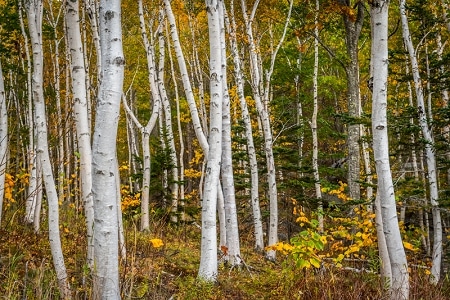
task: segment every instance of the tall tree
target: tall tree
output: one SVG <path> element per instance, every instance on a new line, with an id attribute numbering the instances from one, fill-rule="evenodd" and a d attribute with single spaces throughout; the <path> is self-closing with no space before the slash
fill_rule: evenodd
<path id="1" fill-rule="evenodd" d="M 230 105 L 230 99 L 227 84 L 227 71 L 226 50 L 225 27 L 225 7 L 223 1 L 220 1 L 219 5 L 220 27 L 220 44 L 222 53 L 221 57 L 222 73 L 223 103 L 222 106 L 222 152 L 221 175 L 224 201 L 226 224 L 226 231 L 227 235 L 226 239 L 227 253 L 227 261 L 233 266 L 241 264 L 239 236 L 236 205 L 234 180 L 232 158 L 231 122 Z"/>
<path id="2" fill-rule="evenodd" d="M 312 164 L 316 197 L 318 200 L 318 230 L 322 233 L 324 229 L 323 218 L 323 209 L 321 189 L 319 170 L 318 161 L 318 145 L 317 126 L 318 104 L 318 80 L 319 58 L 319 44 L 317 38 L 314 41 L 314 51 L 313 86 L 313 114 L 311 119 L 312 141 Z M 318 16 L 320 5 L 318 0 L 316 0 L 315 8 L 314 29 L 315 36 L 319 37 L 319 31 Z"/>
<path id="3" fill-rule="evenodd" d="M 120 103 L 122 95 L 125 59 L 123 55 L 121 21 L 121 0 L 100 0 L 100 33 L 102 78 L 97 101 L 93 145 L 92 171 L 93 177 L 92 188 L 94 208 L 94 299 L 120 299 L 118 252 L 118 203 L 117 182 L 118 172 L 116 156 L 116 141 L 120 107 Z"/>
<path id="4" fill-rule="evenodd" d="M 442 255 L 442 230 L 441 215 L 439 205 L 438 179 L 437 174 L 435 153 L 433 149 L 433 138 L 431 129 L 429 125 L 430 120 L 427 116 L 426 111 L 426 107 L 424 101 L 423 84 L 421 78 L 419 64 L 418 64 L 416 51 L 412 42 L 405 5 L 406 0 L 400 0 L 400 11 L 402 26 L 403 39 L 409 54 L 416 95 L 418 119 L 421 129 L 424 141 L 430 199 L 432 208 L 433 222 L 433 246 L 431 275 L 431 282 L 437 284 L 440 278 Z"/>
<path id="5" fill-rule="evenodd" d="M 33 98 L 33 102 L 35 109 L 35 114 L 37 137 L 37 148 L 38 158 L 42 168 L 43 179 L 48 203 L 48 220 L 49 236 L 53 262 L 57 277 L 60 292 L 63 298 L 71 298 L 71 292 L 68 284 L 67 273 L 65 266 L 60 237 L 59 222 L 59 209 L 58 198 L 49 153 L 47 131 L 47 120 L 43 86 L 44 82 L 43 73 L 43 56 L 44 56 L 42 44 L 42 21 L 43 5 L 42 0 L 30 0 L 25 2 L 25 7 L 27 15 L 28 25 L 32 45 L 33 59 L 32 86 Z"/>
<path id="6" fill-rule="evenodd" d="M 8 119 L 6 101 L 6 96 L 5 92 L 3 74 L 0 60 L 0 226 L 1 224 L 3 207 L 3 203 L 5 187 L 5 181 L 7 162 L 8 138 Z"/>
<path id="7" fill-rule="evenodd" d="M 262 70 L 262 63 L 261 52 L 258 48 L 258 44 L 254 36 L 254 27 L 255 15 L 260 1 L 255 1 L 250 15 L 248 16 L 246 0 L 241 0 L 241 5 L 245 26 L 245 31 L 249 45 L 251 87 L 253 92 L 253 95 L 261 124 L 264 138 L 264 150 L 266 158 L 268 188 L 270 213 L 269 222 L 268 245 L 273 247 L 278 241 L 278 197 L 276 177 L 276 170 L 273 149 L 273 136 L 270 117 L 269 102 L 272 76 L 278 52 L 285 39 L 287 27 L 289 23 L 292 9 L 293 1 L 290 1 L 290 5 L 282 35 L 278 43 L 272 50 L 268 69 Z M 274 260 L 277 253 L 273 250 L 269 250 L 266 255 L 267 259 Z"/>
<path id="8" fill-rule="evenodd" d="M 210 68 L 210 117 L 209 150 L 207 160 L 203 199 L 202 200 L 202 228 L 201 255 L 199 273 L 199 278 L 209 281 L 215 281 L 217 278 L 217 243 L 216 212 L 222 149 L 222 112 L 223 90 L 222 58 L 221 35 L 221 17 L 219 5 L 223 5 L 222 0 L 207 0 L 206 4 L 208 19 L 210 58 L 209 64 Z"/>
<path id="9" fill-rule="evenodd" d="M 351 120 L 347 128 L 348 166 L 348 177 L 349 197 L 354 200 L 360 200 L 360 148 L 359 144 L 360 136 L 360 125 L 358 120 L 361 114 L 360 85 L 359 62 L 358 55 L 359 49 L 358 44 L 364 19 L 364 4 L 361 0 L 354 3 L 350 0 L 339 0 L 340 5 L 342 5 L 342 13 L 346 34 L 345 38 L 348 57 L 348 63 L 345 67 L 347 78 L 348 108 L 348 113 Z M 356 6 L 356 12 L 354 11 Z"/>
<path id="10" fill-rule="evenodd" d="M 93 235 L 93 222 L 94 215 L 92 195 L 92 160 L 91 137 L 88 114 L 88 110 L 86 80 L 86 73 L 84 61 L 84 54 L 80 28 L 79 5 L 79 0 L 68 0 L 65 2 L 66 14 L 66 30 L 71 60 L 72 88 L 74 108 L 74 116 L 76 127 L 77 137 L 77 141 L 80 163 L 81 189 L 81 198 L 84 204 L 87 230 L 87 263 L 92 270 L 94 256 Z"/>
<path id="11" fill-rule="evenodd" d="M 373 65 L 373 85 L 372 118 L 373 146 L 374 156 L 378 182 L 377 196 L 380 200 L 383 226 L 385 240 L 388 251 L 392 274 L 392 282 L 389 282 L 390 286 L 390 299 L 408 299 L 409 295 L 409 280 L 408 269 L 405 251 L 403 247 L 397 216 L 394 188 L 392 178 L 389 159 L 388 125 L 387 122 L 387 89 L 388 67 L 388 16 L 389 0 L 376 0 L 371 3 L 372 44 L 371 53 L 371 58 Z"/>
<path id="12" fill-rule="evenodd" d="M 237 30 L 234 9 L 234 1 L 231 1 L 230 6 L 230 29 L 229 27 L 231 52 L 233 57 L 235 78 L 237 89 L 237 97 L 238 95 L 240 105 L 242 118 L 245 128 L 245 135 L 247 142 L 247 150 L 249 158 L 249 162 L 251 181 L 250 195 L 252 208 L 255 237 L 255 249 L 261 252 L 264 248 L 263 229 L 260 205 L 259 196 L 259 186 L 258 165 L 256 152 L 253 137 L 253 132 L 250 114 L 244 92 L 244 77 L 242 69 L 242 63 L 238 47 L 236 34 Z"/>

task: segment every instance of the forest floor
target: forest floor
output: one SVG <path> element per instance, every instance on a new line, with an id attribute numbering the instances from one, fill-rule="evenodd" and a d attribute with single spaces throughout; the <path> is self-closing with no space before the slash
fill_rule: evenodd
<path id="1" fill-rule="evenodd" d="M 198 281 L 196 277 L 200 259 L 200 230 L 196 224 L 187 224 L 176 227 L 154 222 L 152 233 L 143 233 L 129 220 L 126 224 L 126 235 L 127 255 L 120 263 L 121 289 L 122 299 L 315 299 L 387 299 L 379 275 L 366 269 L 361 272 L 355 272 L 362 267 L 354 264 L 347 269 L 326 267 L 320 270 L 299 270 L 287 257 L 279 254 L 276 262 L 267 261 L 262 254 L 254 252 L 250 233 L 241 233 L 241 255 L 245 264 L 239 268 L 230 268 L 220 262 L 217 284 L 210 284 Z M 57 285 L 52 263 L 46 228 L 36 235 L 29 226 L 19 225 L 18 214 L 14 213 L 6 216 L 0 230 L 0 299 L 59 299 Z M 65 259 L 74 299 L 92 299 L 92 281 L 85 263 L 85 249 L 86 241 L 81 214 L 63 217 L 60 225 Z M 410 278 L 411 287 L 410 299 L 450 299 L 450 282 L 447 276 L 436 286 L 429 285 L 427 275 L 411 267 Z M 157 241 L 161 240 L 164 245 L 158 245 Z"/>

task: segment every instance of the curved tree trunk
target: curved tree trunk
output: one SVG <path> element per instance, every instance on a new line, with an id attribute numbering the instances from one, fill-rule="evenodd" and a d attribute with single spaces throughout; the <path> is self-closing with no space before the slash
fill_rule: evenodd
<path id="1" fill-rule="evenodd" d="M 41 0 L 31 0 L 26 2 L 25 8 L 27 13 L 28 25 L 32 44 L 33 58 L 33 84 L 32 88 L 33 94 L 33 101 L 35 109 L 36 126 L 37 134 L 37 148 L 38 158 L 42 168 L 43 180 L 46 192 L 48 204 L 48 209 L 49 237 L 52 256 L 58 282 L 60 293 L 64 299 L 72 297 L 68 283 L 67 276 L 61 244 L 59 226 L 59 211 L 58 198 L 51 164 L 49 154 L 47 132 L 47 123 L 43 85 L 43 58 L 42 35 L 42 17 L 43 5 Z"/>
<path id="2" fill-rule="evenodd" d="M 259 185 L 258 166 L 256 152 L 253 139 L 253 132 L 251 123 L 251 119 L 244 93 L 244 78 L 241 66 L 242 62 L 238 50 L 236 32 L 236 24 L 234 14 L 234 5 L 232 0 L 230 7 L 231 24 L 230 29 L 230 39 L 231 49 L 234 65 L 235 80 L 237 87 L 237 94 L 240 104 L 242 118 L 245 128 L 245 135 L 247 142 L 247 150 L 249 158 L 249 163 L 251 178 L 251 187 L 250 192 L 253 217 L 253 221 L 255 234 L 255 249 L 258 251 L 263 251 L 264 247 L 264 240 L 262 220 L 259 198 Z"/>
<path id="3" fill-rule="evenodd" d="M 68 41 L 68 45 L 71 57 L 72 81 L 72 88 L 74 108 L 74 115 L 77 135 L 78 149 L 80 156 L 81 196 L 84 206 L 87 230 L 87 260 L 88 266 L 92 269 L 94 256 L 93 236 L 93 218 L 94 216 L 92 194 L 92 159 L 91 138 L 88 114 L 88 110 L 86 80 L 86 73 L 85 69 L 83 47 L 81 38 L 79 10 L 79 4 L 78 0 L 66 0 L 66 21 Z"/>
<path id="4" fill-rule="evenodd" d="M 387 89 L 388 67 L 388 11 L 389 1 L 383 0 L 376 0 L 371 5 L 371 10 L 372 32 L 373 37 L 371 54 L 373 65 L 373 93 L 372 116 L 373 147 L 378 183 L 378 189 L 377 194 L 380 199 L 383 227 L 385 239 L 379 241 L 386 241 L 392 273 L 392 281 L 389 288 L 391 299 L 408 299 L 409 293 L 409 279 L 406 255 L 403 246 L 398 223 L 394 189 L 389 159 L 389 152 L 387 118 Z"/>
<path id="5" fill-rule="evenodd" d="M 431 282 L 435 284 L 439 281 L 442 257 L 442 227 L 440 210 L 438 200 L 438 184 L 435 154 L 433 150 L 433 142 L 432 131 L 428 124 L 431 120 L 427 120 L 426 110 L 423 93 L 423 87 L 419 71 L 419 66 L 409 30 L 408 20 L 407 19 L 405 5 L 405 0 L 400 0 L 400 15 L 401 15 L 403 38 L 410 57 L 411 68 L 415 86 L 417 104 L 417 108 L 419 119 L 419 124 L 422 130 L 423 138 L 425 142 L 425 151 L 427 166 L 428 181 L 430 196 L 430 202 L 432 207 L 433 223 L 433 228 L 434 232 L 433 239 L 433 246 L 431 275 Z"/>
<path id="6" fill-rule="evenodd" d="M 5 187 L 5 179 L 7 162 L 8 138 L 8 119 L 6 102 L 6 98 L 1 62 L 0 63 L 0 224 L 1 226 L 2 214 L 3 202 Z"/>

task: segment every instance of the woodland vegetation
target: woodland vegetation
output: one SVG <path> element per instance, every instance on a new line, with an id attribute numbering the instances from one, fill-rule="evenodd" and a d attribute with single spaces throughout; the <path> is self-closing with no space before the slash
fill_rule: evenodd
<path id="1" fill-rule="evenodd" d="M 0 0 L 0 296 L 5 299 L 440 299 L 450 299 L 449 265 L 450 209 L 450 18 L 449 1 L 329 0 L 137 0 Z"/>

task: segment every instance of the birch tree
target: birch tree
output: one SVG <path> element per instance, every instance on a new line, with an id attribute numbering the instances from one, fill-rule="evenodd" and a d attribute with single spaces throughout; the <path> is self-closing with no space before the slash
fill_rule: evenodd
<path id="1" fill-rule="evenodd" d="M 415 49 L 411 39 L 405 5 L 406 0 L 400 0 L 400 12 L 401 18 L 403 39 L 409 54 L 416 95 L 418 119 L 421 129 L 424 141 L 430 199 L 432 209 L 433 221 L 433 249 L 432 253 L 431 282 L 435 284 L 439 281 L 440 275 L 442 256 L 442 230 L 441 215 L 439 206 L 438 183 L 435 154 L 433 150 L 433 141 L 432 132 L 428 122 L 432 121 L 427 118 L 424 100 L 423 86 Z"/>
<path id="2" fill-rule="evenodd" d="M 120 0 L 111 1 L 107 0 L 100 0 L 100 33 L 102 77 L 97 103 L 92 151 L 93 151 L 92 166 L 93 181 L 92 188 L 94 208 L 94 299 L 120 299 L 118 255 L 118 202 L 117 183 L 118 171 L 116 157 L 116 142 L 120 105 L 122 94 L 124 70 L 124 61 L 122 46 L 121 15 L 121 4 Z"/>
<path id="3" fill-rule="evenodd" d="M 371 5 L 372 40 L 371 57 L 373 65 L 373 91 L 372 114 L 373 149 L 378 182 L 377 196 L 380 200 L 384 235 L 387 249 L 388 251 L 392 274 L 392 282 L 389 282 L 390 299 L 408 299 L 409 295 L 409 280 L 408 269 L 405 251 L 403 246 L 398 223 L 395 199 L 395 195 L 390 166 L 389 157 L 388 127 L 387 120 L 387 89 L 388 67 L 388 15 L 389 1 L 381 0 L 376 0 Z"/>
<path id="4" fill-rule="evenodd" d="M 25 223 L 33 223 L 35 216 L 36 206 L 41 190 L 38 183 L 38 174 L 36 165 L 35 132 L 32 91 L 32 71 L 30 50 L 28 42 L 29 38 L 25 30 L 24 22 L 22 12 L 22 6 L 23 0 L 19 1 L 19 18 L 21 30 L 24 40 L 24 44 L 27 66 L 27 116 L 26 121 L 28 128 L 28 141 L 27 156 L 28 170 L 30 175 L 29 184 L 27 190 L 27 197 L 25 205 Z M 35 225 L 35 231 L 38 231 L 39 227 Z M 40 214 L 39 210 L 36 214 Z"/>
<path id="5" fill-rule="evenodd" d="M 225 28 L 225 7 L 223 1 L 220 1 L 218 6 L 220 21 L 220 34 L 222 85 L 223 92 L 222 113 L 222 154 L 221 171 L 222 187 L 224 198 L 224 203 L 226 223 L 226 232 L 227 260 L 231 266 L 239 265 L 241 262 L 239 236 L 236 205 L 234 180 L 232 160 L 231 122 L 230 105 L 230 99 L 227 86 L 227 70 L 226 51 Z"/>
<path id="6" fill-rule="evenodd" d="M 88 116 L 88 110 L 86 80 L 86 73 L 85 69 L 83 48 L 80 29 L 79 0 L 68 0 L 65 2 L 66 10 L 66 19 L 68 46 L 70 51 L 72 75 L 72 90 L 74 101 L 74 116 L 76 127 L 78 151 L 80 155 L 81 197 L 84 207 L 87 230 L 87 263 L 92 270 L 93 264 L 93 252 L 94 248 L 93 243 L 93 221 L 94 216 L 92 196 L 92 160 L 91 137 Z"/>
<path id="7" fill-rule="evenodd" d="M 221 23 L 219 10 L 219 6 L 223 4 L 221 0 L 207 0 L 206 5 L 208 20 L 210 57 L 209 63 L 210 69 L 210 117 L 209 150 L 207 160 L 203 199 L 202 200 L 202 229 L 201 252 L 200 265 L 198 277 L 207 281 L 215 281 L 217 278 L 217 245 L 216 212 L 221 160 L 222 150 L 222 112 L 223 90 L 222 58 L 221 35 Z"/>
<path id="8" fill-rule="evenodd" d="M 70 298 L 71 294 L 68 283 L 67 276 L 61 244 L 59 226 L 59 211 L 58 198 L 49 154 L 47 132 L 47 123 L 44 94 L 43 85 L 43 58 L 42 35 L 42 21 L 43 5 L 42 0 L 28 0 L 25 4 L 33 55 L 32 89 L 33 95 L 33 102 L 35 109 L 35 114 L 37 137 L 37 148 L 38 158 L 42 168 L 43 179 L 48 203 L 48 222 L 50 246 L 60 292 L 63 298 Z"/>
<path id="9" fill-rule="evenodd" d="M 3 203 L 5 187 L 5 181 L 7 162 L 8 138 L 8 118 L 6 102 L 6 96 L 5 92 L 3 74 L 2 70 L 1 61 L 0 62 L 0 226 L 1 224 L 3 207 Z"/>
<path id="10" fill-rule="evenodd" d="M 266 158 L 269 201 L 270 214 L 269 219 L 268 246 L 274 246 L 278 241 L 278 197 L 276 177 L 276 170 L 273 152 L 273 137 L 269 109 L 269 99 L 271 83 L 271 77 L 273 73 L 276 57 L 285 37 L 291 14 L 293 2 L 291 0 L 288 14 L 282 35 L 278 43 L 271 53 L 269 67 L 266 71 L 262 69 L 262 62 L 261 55 L 254 37 L 253 26 L 258 5 L 260 1 L 255 1 L 250 16 L 247 12 L 247 5 L 245 0 L 241 0 L 241 5 L 245 26 L 245 31 L 249 44 L 250 68 L 251 85 L 252 91 L 262 128 L 264 139 L 264 150 Z M 269 250 L 265 256 L 270 260 L 274 260 L 277 253 L 273 250 Z"/>
<path id="11" fill-rule="evenodd" d="M 245 127 L 245 135 L 247 142 L 247 150 L 249 158 L 249 163 L 251 178 L 250 199 L 252 208 L 255 239 L 255 248 L 258 252 L 264 250 L 263 228 L 262 221 L 259 198 L 259 186 L 258 165 L 255 147 L 253 139 L 253 131 L 251 123 L 251 119 L 244 93 L 244 77 L 241 65 L 242 63 L 238 48 L 236 35 L 237 29 L 234 10 L 234 1 L 231 1 L 230 6 L 230 26 L 229 30 L 230 36 L 230 44 L 234 65 L 235 78 L 237 89 L 237 95 L 239 99 L 242 119 Z"/>
<path id="12" fill-rule="evenodd" d="M 317 37 L 314 41 L 314 58 L 313 91 L 313 113 L 311 121 L 312 141 L 312 165 L 314 178 L 314 182 L 316 197 L 318 200 L 318 228 L 319 232 L 323 232 L 324 228 L 323 219 L 323 209 L 321 189 L 319 172 L 318 161 L 318 147 L 317 126 L 318 104 L 318 79 L 319 57 L 319 45 Z M 319 4 L 319 0 L 316 0 L 316 8 L 314 22 L 314 28 L 315 36 L 319 36 L 318 20 Z"/>

